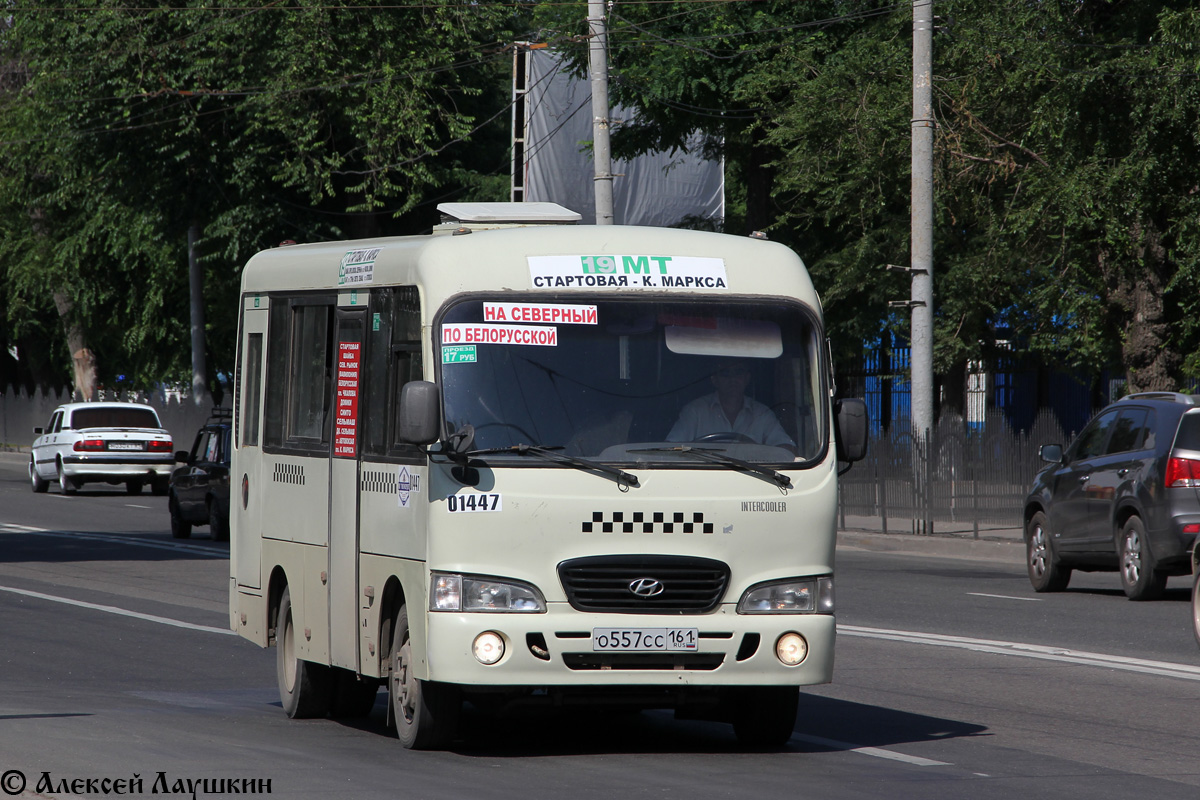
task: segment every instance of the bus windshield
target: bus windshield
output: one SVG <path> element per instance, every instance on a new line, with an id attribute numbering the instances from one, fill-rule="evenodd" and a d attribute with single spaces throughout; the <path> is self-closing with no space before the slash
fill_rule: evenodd
<path id="1" fill-rule="evenodd" d="M 697 459 L 688 450 L 702 449 L 757 463 L 796 464 L 822 458 L 827 444 L 828 389 L 822 377 L 822 349 L 815 315 L 804 306 L 780 300 L 732 301 L 723 298 L 668 302 L 636 300 L 516 299 L 507 294 L 503 299 L 473 298 L 449 306 L 437 326 L 447 434 L 470 424 L 475 432 L 474 448 L 492 450 L 526 444 L 555 449 L 564 454 L 616 464 L 667 463 L 711 468 L 712 459 Z"/>

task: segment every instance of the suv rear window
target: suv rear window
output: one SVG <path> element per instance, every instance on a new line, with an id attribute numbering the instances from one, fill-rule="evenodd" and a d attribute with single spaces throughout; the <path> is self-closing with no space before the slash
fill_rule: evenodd
<path id="1" fill-rule="evenodd" d="M 1200 450 L 1200 413 L 1192 412 L 1184 415 L 1181 420 L 1175 443 L 1175 448 L 1193 450 Z"/>
<path id="2" fill-rule="evenodd" d="M 82 409 L 74 411 L 71 418 L 71 427 L 75 429 L 100 428 L 160 428 L 159 420 L 153 410 L 132 408 L 103 407 L 92 409 Z"/>

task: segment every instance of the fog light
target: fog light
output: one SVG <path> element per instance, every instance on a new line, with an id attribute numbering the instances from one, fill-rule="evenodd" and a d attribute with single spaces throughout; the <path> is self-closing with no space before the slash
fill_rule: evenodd
<path id="1" fill-rule="evenodd" d="M 808 646 L 803 636 L 797 633 L 792 632 L 783 634 L 776 642 L 776 654 L 781 663 L 787 666 L 796 666 L 803 662 L 807 656 Z"/>
<path id="2" fill-rule="evenodd" d="M 504 640 L 501 635 L 495 632 L 488 631 L 480 634 L 475 639 L 473 645 L 473 653 L 477 660 L 483 665 L 492 665 L 498 662 L 503 657 L 505 650 Z"/>

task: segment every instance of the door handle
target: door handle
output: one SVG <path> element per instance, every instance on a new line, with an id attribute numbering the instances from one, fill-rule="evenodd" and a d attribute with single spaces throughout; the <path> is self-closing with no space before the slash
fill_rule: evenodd
<path id="1" fill-rule="evenodd" d="M 1129 471 L 1129 468 L 1123 468 L 1117 471 L 1118 477 L 1124 478 Z"/>
<path id="2" fill-rule="evenodd" d="M 1089 475 L 1091 474 L 1085 474 L 1079 478 L 1080 483 L 1085 483 L 1089 481 L 1091 476 Z"/>

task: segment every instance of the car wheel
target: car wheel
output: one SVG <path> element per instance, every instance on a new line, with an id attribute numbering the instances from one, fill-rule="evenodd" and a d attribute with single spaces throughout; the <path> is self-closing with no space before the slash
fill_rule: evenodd
<path id="1" fill-rule="evenodd" d="M 143 482 L 140 480 L 130 480 L 125 482 L 126 493 L 130 495 L 137 495 L 141 493 L 143 488 Z"/>
<path id="2" fill-rule="evenodd" d="M 29 466 L 29 471 L 31 484 L 31 488 L 34 493 L 46 493 L 49 487 L 49 482 L 44 479 L 38 474 L 33 460 L 31 458 Z"/>
<path id="3" fill-rule="evenodd" d="M 1070 580 L 1073 570 L 1058 563 L 1054 552 L 1045 514 L 1037 511 L 1031 518 L 1026 528 L 1026 564 L 1029 578 L 1035 591 L 1040 593 L 1064 591 Z"/>
<path id="4" fill-rule="evenodd" d="M 798 709 L 799 689 L 795 687 L 751 687 L 734 691 L 733 726 L 739 745 L 758 748 L 776 748 L 784 746 L 793 734 Z"/>
<path id="5" fill-rule="evenodd" d="M 277 680 L 282 705 L 289 718 L 297 719 L 323 717 L 328 712 L 330 699 L 330 667 L 299 659 L 296 654 L 296 637 L 289 589 L 285 588 L 281 597 L 276 632 L 277 670 Z"/>
<path id="6" fill-rule="evenodd" d="M 1192 624 L 1194 637 L 1199 645 L 1200 643 L 1200 570 L 1198 570 L 1194 578 L 1191 604 L 1192 610 Z"/>
<path id="7" fill-rule="evenodd" d="M 208 514 L 210 534 L 213 541 L 224 542 L 229 541 L 229 523 L 228 518 L 219 512 L 217 501 L 210 501 L 208 505 Z"/>
<path id="8" fill-rule="evenodd" d="M 169 502 L 169 506 L 171 530 L 172 536 L 179 539 L 185 539 L 190 538 L 192 525 L 181 518 L 176 499 L 172 497 Z"/>
<path id="9" fill-rule="evenodd" d="M 413 675 L 413 662 L 406 607 L 401 607 L 393 629 L 393 639 L 390 658 L 389 681 L 389 701 L 400 741 L 406 749 L 426 750 L 443 748 L 451 741 L 457 730 L 462 702 L 456 686 L 420 680 Z"/>
<path id="10" fill-rule="evenodd" d="M 1156 570 L 1154 560 L 1149 548 L 1144 525 L 1138 516 L 1128 518 L 1122 529 L 1118 551 L 1119 561 L 1119 570 L 1123 589 L 1129 599 L 1137 601 L 1156 599 L 1161 596 L 1165 588 L 1167 576 Z"/>
<path id="11" fill-rule="evenodd" d="M 67 495 L 72 495 L 76 493 L 78 487 L 75 481 L 67 476 L 63 470 L 62 463 L 57 464 L 57 474 L 59 487 L 62 494 Z"/>

